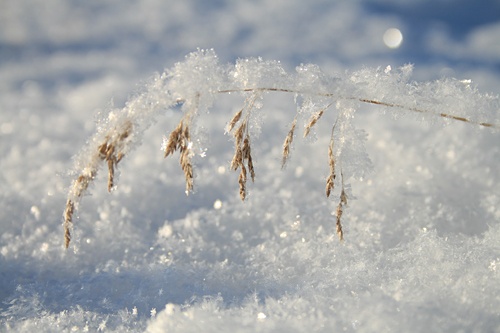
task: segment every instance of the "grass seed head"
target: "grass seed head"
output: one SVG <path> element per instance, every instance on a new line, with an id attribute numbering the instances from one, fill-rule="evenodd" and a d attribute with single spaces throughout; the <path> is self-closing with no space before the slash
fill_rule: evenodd
<path id="1" fill-rule="evenodd" d="M 180 143 L 181 139 L 181 135 L 183 127 L 183 122 L 181 121 L 177 127 L 173 130 L 169 136 L 169 138 L 166 145 L 165 146 L 165 152 L 164 157 L 166 157 L 174 153 L 177 149 Z"/>
<path id="2" fill-rule="evenodd" d="M 343 212 L 343 207 L 341 203 L 339 203 L 338 207 L 337 205 L 336 218 L 336 231 L 340 241 L 343 241 L 343 231 L 341 221 L 342 216 Z"/>
<path id="3" fill-rule="evenodd" d="M 241 170 L 238 181 L 239 182 L 240 192 L 240 197 L 242 201 L 244 201 L 246 197 L 246 190 L 247 172 L 245 167 L 242 163 L 241 168 Z"/>
<path id="4" fill-rule="evenodd" d="M 236 113 L 228 124 L 226 128 L 226 132 L 228 133 L 232 131 L 232 130 L 236 124 L 240 119 L 244 109 L 243 107 L 241 110 Z"/>
<path id="5" fill-rule="evenodd" d="M 73 201 L 69 198 L 66 203 L 66 205 L 64 213 L 64 224 L 65 244 L 65 248 L 68 248 L 71 240 L 71 234 L 72 218 L 74 213 L 74 209 L 75 209 Z"/>
<path id="6" fill-rule="evenodd" d="M 293 143 L 294 131 L 296 126 L 297 120 L 297 118 L 294 118 L 291 128 L 288 133 L 283 144 L 282 163 L 282 169 L 284 168 L 288 159 L 290 153 L 291 147 L 292 141 Z"/>
<path id="7" fill-rule="evenodd" d="M 327 177 L 326 186 L 326 196 L 329 197 L 331 193 L 331 192 L 334 188 L 336 176 L 335 167 L 335 161 L 333 151 L 333 141 L 332 139 L 330 146 L 329 144 L 328 154 L 330 170 L 329 176 Z"/>
<path id="8" fill-rule="evenodd" d="M 317 122 L 321 117 L 323 114 L 325 109 L 322 109 L 322 110 L 318 112 L 311 116 L 311 117 L 308 124 L 306 126 L 303 137 L 305 138 L 306 137 L 309 135 L 310 131 L 312 128 Z"/>

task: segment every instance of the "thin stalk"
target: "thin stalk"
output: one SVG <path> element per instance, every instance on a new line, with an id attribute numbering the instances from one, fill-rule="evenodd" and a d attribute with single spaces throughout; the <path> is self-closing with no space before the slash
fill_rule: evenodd
<path id="1" fill-rule="evenodd" d="M 436 115 L 436 116 L 462 122 L 490 128 L 500 129 L 500 124 L 496 124 L 485 122 L 478 122 L 467 118 L 446 113 L 437 113 L 427 110 L 414 107 L 409 107 L 401 104 L 381 101 L 373 99 L 369 99 L 349 96 L 339 96 L 333 93 L 315 93 L 313 95 L 325 97 L 334 97 L 340 100 L 353 100 L 368 104 L 378 105 L 392 108 L 396 108 L 419 113 L 424 113 Z M 245 92 L 274 92 L 297 93 L 301 93 L 300 91 L 286 88 L 271 88 L 263 87 L 261 88 L 226 89 L 220 90 L 217 92 L 222 94 L 226 93 Z"/>

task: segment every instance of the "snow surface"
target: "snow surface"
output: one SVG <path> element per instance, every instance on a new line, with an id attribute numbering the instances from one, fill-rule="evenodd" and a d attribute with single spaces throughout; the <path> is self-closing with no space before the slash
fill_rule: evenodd
<path id="1" fill-rule="evenodd" d="M 62 213 L 72 177 L 73 159 L 96 129 L 96 120 L 113 105 L 119 108 L 155 73 L 181 60 L 198 47 L 215 49 L 222 64 L 251 56 L 280 61 L 289 72 L 302 63 L 313 63 L 332 73 L 369 67 L 397 68 L 407 63 L 415 63 L 414 79 L 427 81 L 447 76 L 474 81 L 480 91 L 500 94 L 499 1 L 484 1 L 475 8 L 470 1 L 373 1 L 122 1 L 76 1 L 50 0 L 39 2 L 20 0 L 0 3 L 0 331 L 17 332 L 105 331 L 110 332 L 337 332 L 500 332 L 500 132 L 438 118 L 430 123 L 408 114 L 386 116 L 384 109 L 365 105 L 356 114 L 355 125 L 368 133 L 366 148 L 374 169 L 362 180 L 349 182 L 354 197 L 343 215 L 345 242 L 340 244 L 335 233 L 335 200 L 324 198 L 324 181 L 328 174 L 327 149 L 333 117 L 319 121 L 311 139 L 302 140 L 298 134 L 287 169 L 281 170 L 281 148 L 295 112 L 294 97 L 269 93 L 262 102 L 260 136 L 251 144 L 257 176 L 244 203 L 238 198 L 238 174 L 228 170 L 234 144 L 224 132 L 225 125 L 242 104 L 240 95 L 220 96 L 208 115 L 198 118 L 207 156 L 195 158 L 195 194 L 184 196 L 184 178 L 175 157 L 164 160 L 160 142 L 179 121 L 179 110 L 166 110 L 145 134 L 137 148 L 119 164 L 118 187 L 110 195 L 106 190 L 106 172 L 101 172 L 80 205 L 70 250 L 63 249 Z M 388 49 L 382 40 L 385 30 L 396 27 L 405 36 L 400 49 Z"/>

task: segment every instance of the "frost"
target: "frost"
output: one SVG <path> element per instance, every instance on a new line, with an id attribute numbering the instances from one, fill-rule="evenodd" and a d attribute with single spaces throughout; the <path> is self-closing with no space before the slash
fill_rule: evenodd
<path id="1" fill-rule="evenodd" d="M 235 62 L 234 69 L 229 73 L 229 77 L 232 78 L 234 87 L 244 90 L 246 89 L 263 88 L 279 88 L 287 84 L 289 79 L 287 73 L 282 67 L 279 61 L 265 61 L 261 58 L 250 58 L 248 59 L 240 59 Z"/>
<path id="2" fill-rule="evenodd" d="M 373 166 L 365 148 L 365 143 L 367 140 L 367 134 L 364 130 L 356 129 L 351 121 L 347 120 L 341 124 L 337 134 L 335 134 L 335 141 L 339 143 L 336 149 L 335 154 L 341 163 L 345 179 L 353 178 L 358 179 L 363 179 L 372 170 Z"/>
<path id="3" fill-rule="evenodd" d="M 263 93 L 287 93 L 293 96 L 297 111 L 293 118 L 292 124 L 283 144 L 282 167 L 286 165 L 290 155 L 298 120 L 304 122 L 304 137 L 308 135 L 325 113 L 334 113 L 334 119 L 328 151 L 328 160 L 330 171 L 326 183 L 326 197 L 336 190 L 339 198 L 337 209 L 337 233 L 343 238 L 341 217 L 351 195 L 346 189 L 350 178 L 363 179 L 372 166 L 365 149 L 366 134 L 353 126 L 353 118 L 363 104 L 379 106 L 396 114 L 418 115 L 422 118 L 451 120 L 499 129 L 500 102 L 498 97 L 479 93 L 470 80 L 443 79 L 431 82 L 411 82 L 410 78 L 413 68 L 410 64 L 394 71 L 390 68 L 364 68 L 358 71 L 336 75 L 326 75 L 316 64 L 299 65 L 293 74 L 287 73 L 279 61 L 267 61 L 260 58 L 238 59 L 234 65 L 221 66 L 213 50 L 199 50 L 188 54 L 184 61 L 175 64 L 173 68 L 153 77 L 144 91 L 127 102 L 123 110 L 112 109 L 100 123 L 97 132 L 77 158 L 76 169 L 78 174 L 69 192 L 64 213 L 65 225 L 65 245 L 69 246 L 73 215 L 81 199 L 96 176 L 101 161 L 108 165 L 108 191 L 112 190 L 116 183 L 115 174 L 118 164 L 132 149 L 155 118 L 157 110 L 182 105 L 183 115 L 178 125 L 168 136 L 163 138 L 162 148 L 166 157 L 178 151 L 186 185 L 185 194 L 189 194 L 194 189 L 194 175 L 192 159 L 196 154 L 205 158 L 207 149 L 204 145 L 204 133 L 197 124 L 201 111 L 208 111 L 218 95 L 236 92 L 244 97 L 243 106 L 226 125 L 226 132 L 234 137 L 235 151 L 230 168 L 240 172 L 238 180 L 240 199 L 245 200 L 247 193 L 247 180 L 254 182 L 256 176 L 251 149 L 252 144 L 260 133 L 262 125 Z"/>
<path id="4" fill-rule="evenodd" d="M 185 108 L 191 107 L 191 103 L 199 103 L 198 108 L 202 110 L 206 110 L 213 104 L 215 97 L 223 83 L 224 77 L 223 67 L 218 64 L 218 57 L 213 50 L 200 50 L 187 55 L 184 62 L 179 62 L 171 69 L 165 72 L 168 82 L 165 88 L 169 90 L 175 99 L 186 103 Z"/>
<path id="5" fill-rule="evenodd" d="M 303 64 L 295 68 L 296 74 L 293 79 L 294 89 L 300 92 L 303 92 L 312 96 L 328 95 L 334 91 L 335 91 L 336 87 L 340 82 L 340 77 L 328 75 L 321 70 L 320 67 L 314 64 Z"/>

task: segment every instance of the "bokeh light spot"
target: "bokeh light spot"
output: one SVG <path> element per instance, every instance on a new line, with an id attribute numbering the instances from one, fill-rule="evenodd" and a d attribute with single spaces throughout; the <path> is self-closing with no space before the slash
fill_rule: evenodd
<path id="1" fill-rule="evenodd" d="M 383 36 L 383 40 L 386 46 L 390 48 L 399 48 L 403 40 L 403 36 L 400 30 L 396 28 L 391 28 L 387 30 L 386 30 Z"/>
<path id="2" fill-rule="evenodd" d="M 213 206 L 214 208 L 214 209 L 218 210 L 222 208 L 222 201 L 218 199 L 214 202 Z"/>

